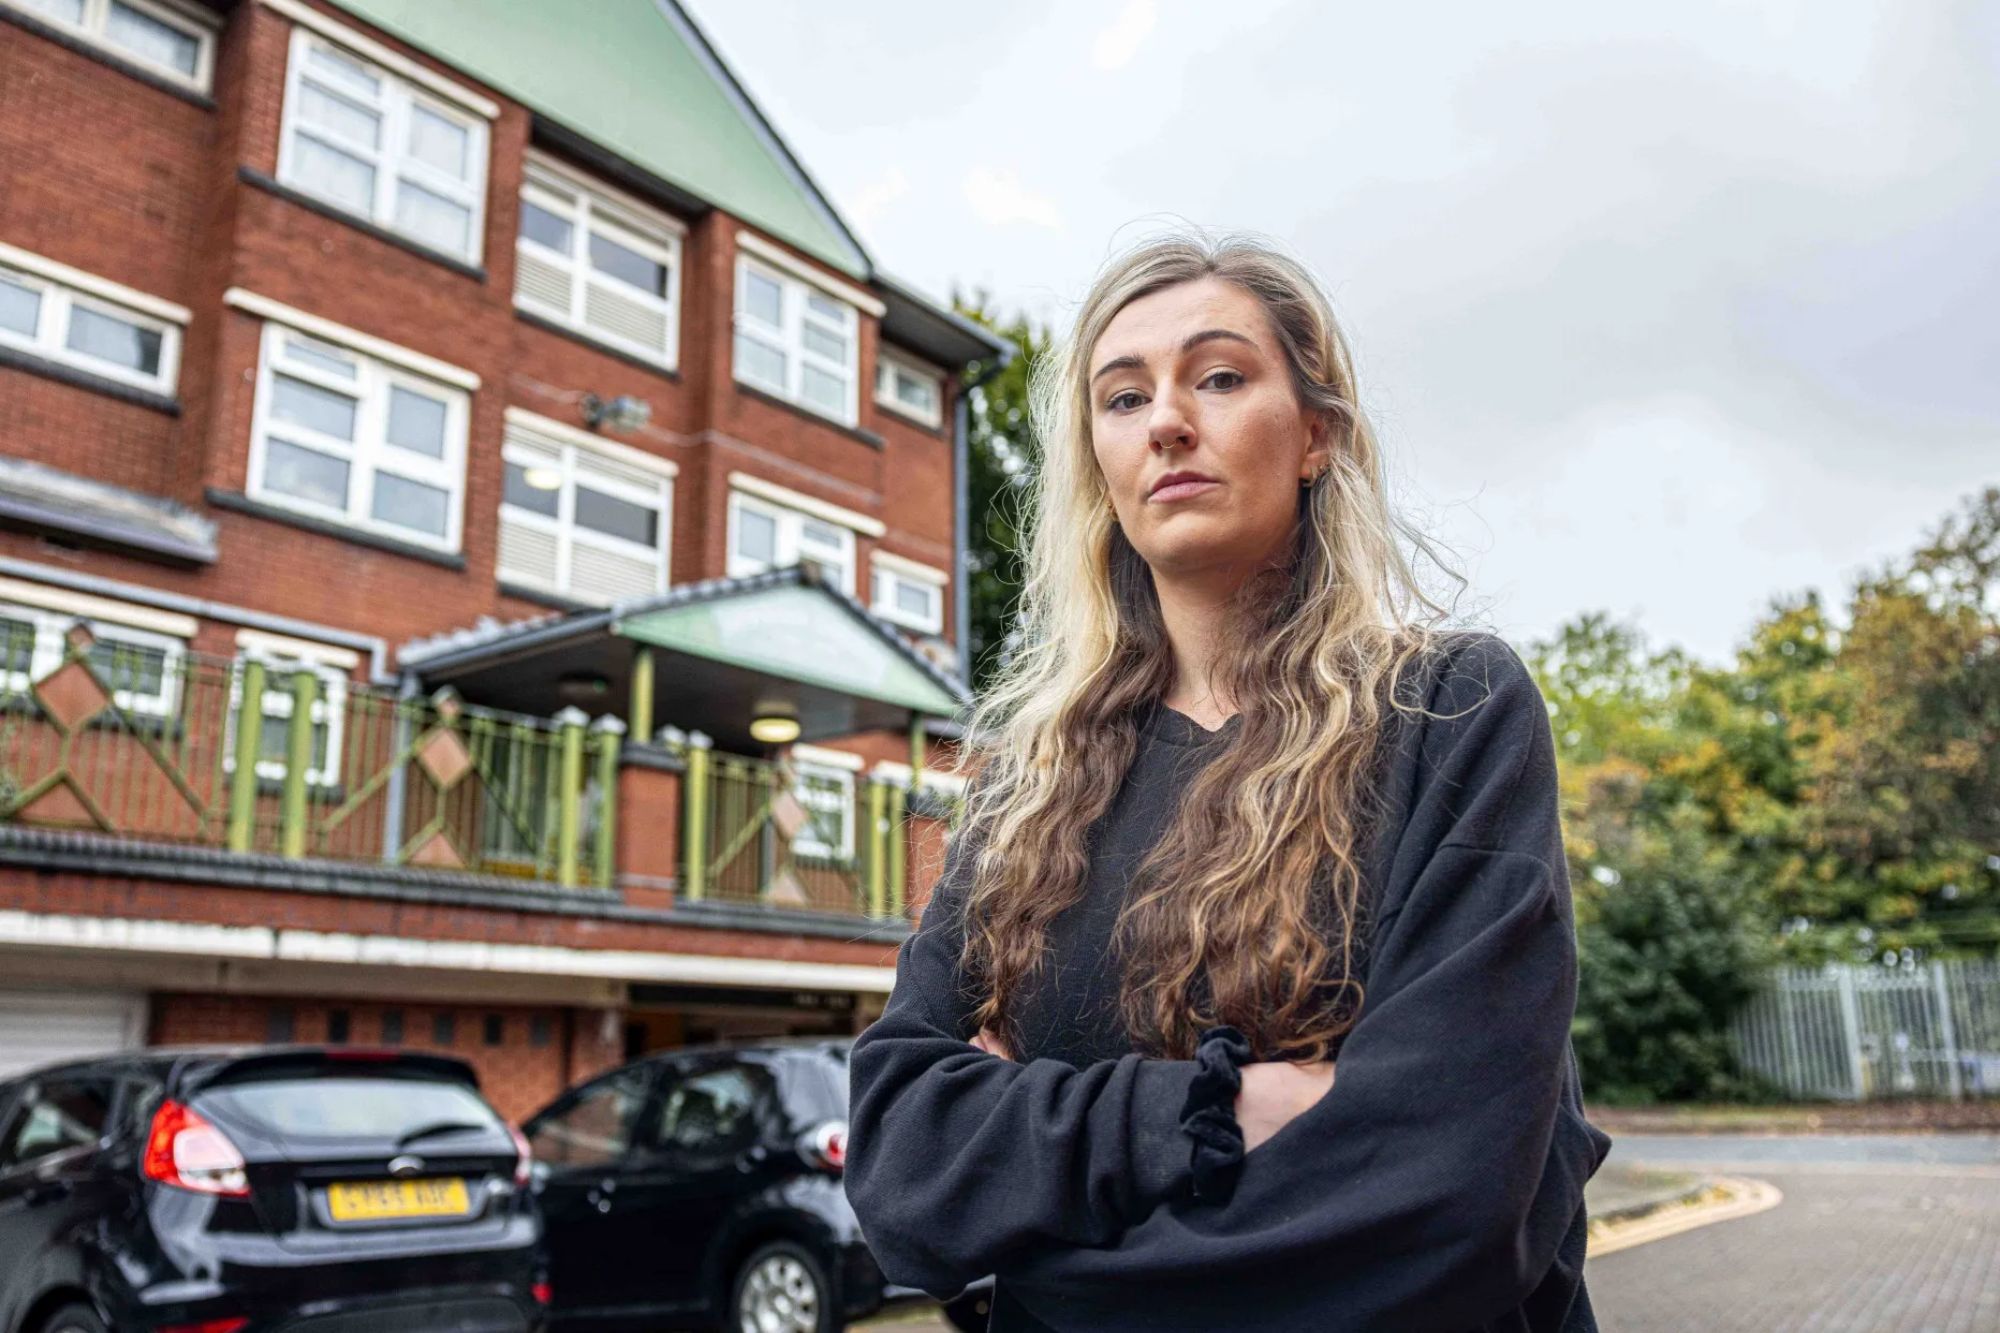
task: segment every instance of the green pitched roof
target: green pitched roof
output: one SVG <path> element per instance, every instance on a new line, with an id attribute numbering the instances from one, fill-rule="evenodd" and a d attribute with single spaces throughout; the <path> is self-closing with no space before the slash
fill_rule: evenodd
<path id="1" fill-rule="evenodd" d="M 588 5 L 529 0 L 336 0 L 345 10 L 465 71 L 520 103 L 643 169 L 860 279 L 870 277 L 867 257 L 674 0 L 592 0 Z"/>

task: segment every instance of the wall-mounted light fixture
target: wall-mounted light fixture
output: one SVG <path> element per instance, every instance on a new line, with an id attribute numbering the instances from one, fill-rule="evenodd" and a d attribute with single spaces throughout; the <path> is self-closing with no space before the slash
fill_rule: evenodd
<path id="1" fill-rule="evenodd" d="M 644 426 L 650 419 L 651 410 L 649 402 L 634 396 L 622 394 L 607 400 L 594 393 L 586 393 L 581 400 L 582 416 L 587 425 L 595 429 L 633 430 Z"/>
<path id="2" fill-rule="evenodd" d="M 749 728 L 752 739 L 768 744 L 784 744 L 795 740 L 802 731 L 795 706 L 783 700 L 763 700 L 756 705 Z"/>

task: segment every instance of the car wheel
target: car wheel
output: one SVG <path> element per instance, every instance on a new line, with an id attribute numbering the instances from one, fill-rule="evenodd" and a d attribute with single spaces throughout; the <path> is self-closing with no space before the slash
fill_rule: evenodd
<path id="1" fill-rule="evenodd" d="M 961 1333 L 988 1333 L 992 1300 L 990 1289 L 961 1296 L 943 1305 L 942 1312 L 947 1322 Z"/>
<path id="2" fill-rule="evenodd" d="M 39 1326 L 40 1333 L 108 1333 L 107 1326 L 92 1309 L 84 1305 L 72 1304 L 59 1308 Z"/>
<path id="3" fill-rule="evenodd" d="M 791 1241 L 775 1241 L 760 1246 L 746 1258 L 738 1270 L 732 1288 L 728 1329 L 732 1333 L 834 1333 L 839 1327 L 833 1290 L 825 1264 L 806 1247 Z"/>

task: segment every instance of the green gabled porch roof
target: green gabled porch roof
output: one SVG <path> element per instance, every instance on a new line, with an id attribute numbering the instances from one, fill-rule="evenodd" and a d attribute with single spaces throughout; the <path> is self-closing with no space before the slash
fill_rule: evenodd
<path id="1" fill-rule="evenodd" d="M 953 720 L 971 700 L 964 683 L 913 648 L 900 632 L 843 590 L 827 585 L 807 566 L 795 565 L 743 577 L 702 580 L 604 608 L 560 613 L 507 624 L 491 623 L 403 645 L 398 662 L 430 685 L 455 684 L 473 701 L 542 716 L 558 706 L 562 681 L 580 674 L 605 682 L 604 709 L 618 712 L 632 686 L 634 651 L 648 646 L 661 654 L 655 692 L 657 721 L 707 731 L 721 743 L 745 743 L 748 723 L 760 699 L 783 699 L 797 707 L 808 740 L 868 730 L 906 728 L 913 715 Z"/>
<path id="2" fill-rule="evenodd" d="M 871 627 L 852 617 L 819 587 L 780 584 L 735 596 L 638 611 L 613 621 L 612 632 L 635 641 L 934 716 L 951 716 L 961 703 L 916 654 L 896 651 Z"/>
<path id="3" fill-rule="evenodd" d="M 530 0 L 335 0 L 343 9 L 472 75 L 538 114 L 644 170 L 859 279 L 871 277 L 869 256 L 675 0 L 593 0 L 586 5 Z"/>

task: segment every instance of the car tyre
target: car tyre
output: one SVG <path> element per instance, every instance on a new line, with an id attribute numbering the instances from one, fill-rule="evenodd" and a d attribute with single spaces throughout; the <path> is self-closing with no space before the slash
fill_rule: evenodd
<path id="1" fill-rule="evenodd" d="M 108 1333 L 108 1327 L 89 1306 L 78 1304 L 70 1304 L 59 1308 L 39 1325 L 39 1333 Z"/>
<path id="2" fill-rule="evenodd" d="M 732 1283 L 726 1333 L 836 1333 L 843 1326 L 836 1308 L 838 1298 L 824 1262 L 807 1247 L 789 1239 L 763 1243 L 741 1263 Z"/>
<path id="3" fill-rule="evenodd" d="M 992 1302 L 991 1288 L 966 1294 L 944 1304 L 942 1310 L 945 1320 L 961 1333 L 988 1333 Z"/>

